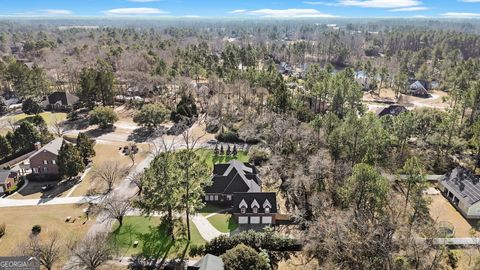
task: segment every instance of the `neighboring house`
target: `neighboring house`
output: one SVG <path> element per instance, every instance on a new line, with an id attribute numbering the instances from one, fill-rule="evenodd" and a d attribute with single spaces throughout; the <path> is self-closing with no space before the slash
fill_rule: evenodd
<path id="1" fill-rule="evenodd" d="M 67 92 L 55 92 L 49 95 L 48 95 L 46 99 L 42 102 L 43 107 L 47 110 L 58 111 L 68 111 L 72 110 L 75 104 L 79 102 L 79 97 L 76 96 Z"/>
<path id="2" fill-rule="evenodd" d="M 240 192 L 234 194 L 233 199 L 233 206 L 232 213 L 234 217 L 238 224 L 263 224 L 270 225 L 275 224 L 275 217 L 277 212 L 276 193 L 274 192 Z"/>
<path id="3" fill-rule="evenodd" d="M 58 153 L 64 141 L 63 138 L 57 138 L 42 147 L 37 146 L 38 150 L 30 157 L 30 167 L 34 176 L 40 178 L 46 178 L 58 176 L 59 172 L 57 161 Z"/>
<path id="4" fill-rule="evenodd" d="M 186 270 L 223 270 L 224 268 L 224 264 L 222 258 L 210 254 L 206 254 L 205 256 L 192 266 L 188 266 Z"/>
<path id="5" fill-rule="evenodd" d="M 212 185 L 205 188 L 205 201 L 209 202 L 226 203 L 231 203 L 234 192 L 260 192 L 260 180 L 258 177 L 258 172 L 254 166 L 247 163 L 245 164 L 236 160 L 232 160 L 226 164 L 215 164 L 212 179 Z"/>
<path id="6" fill-rule="evenodd" d="M 11 188 L 17 183 L 18 179 L 18 173 L 10 170 L 0 170 L 0 193 L 4 193 L 7 190 Z"/>
<path id="7" fill-rule="evenodd" d="M 466 219 L 480 219 L 480 177 L 475 175 L 473 172 L 463 167 L 459 166 L 445 175 L 444 179 L 439 182 L 439 188 L 443 194 L 462 214 Z"/>
<path id="8" fill-rule="evenodd" d="M 377 112 L 377 116 L 381 117 L 386 115 L 397 116 L 400 114 L 408 111 L 405 106 L 399 105 L 391 105 L 389 106 L 381 109 Z"/>
<path id="9" fill-rule="evenodd" d="M 429 84 L 427 81 L 421 80 L 417 80 L 411 84 L 409 88 L 409 93 L 416 96 L 427 97 L 429 96 L 429 91 L 428 93 L 429 88 Z"/>

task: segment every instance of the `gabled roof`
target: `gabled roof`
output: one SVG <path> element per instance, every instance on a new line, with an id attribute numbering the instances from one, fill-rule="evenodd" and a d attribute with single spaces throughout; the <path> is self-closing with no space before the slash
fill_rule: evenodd
<path id="1" fill-rule="evenodd" d="M 415 90 L 427 90 L 426 87 L 426 82 L 418 80 L 416 81 L 410 85 L 410 89 Z"/>
<path id="2" fill-rule="evenodd" d="M 399 105 L 391 105 L 389 106 L 381 109 L 377 112 L 377 116 L 381 117 L 386 115 L 397 116 L 402 113 L 408 111 L 405 106 Z"/>
<path id="3" fill-rule="evenodd" d="M 67 92 L 54 92 L 47 97 L 48 103 L 52 105 L 56 103 L 60 103 L 65 106 L 69 105 L 73 105 L 77 103 L 79 101 L 79 97 L 76 96 Z"/>
<path id="4" fill-rule="evenodd" d="M 451 172 L 447 173 L 441 183 L 450 190 L 455 191 L 460 194 L 463 198 L 459 198 L 467 201 L 468 203 L 473 204 L 480 201 L 480 177 L 475 175 L 473 172 L 463 167 L 459 166 L 452 170 Z"/>
<path id="5" fill-rule="evenodd" d="M 4 184 L 9 177 L 11 171 L 9 170 L 0 170 L 0 184 Z"/>
<path id="6" fill-rule="evenodd" d="M 212 185 L 205 188 L 205 193 L 212 193 L 231 194 L 235 192 L 260 192 L 260 181 L 258 177 L 256 168 L 249 164 L 245 164 L 236 160 L 232 160 L 227 164 L 216 164 L 214 167 L 214 175 L 212 178 Z"/>
<path id="7" fill-rule="evenodd" d="M 270 210 L 270 213 L 277 213 L 276 192 L 237 192 L 233 194 L 233 213 L 240 213 L 241 206 L 247 205 L 246 209 L 246 213 L 252 213 L 253 206 L 258 207 L 258 213 L 264 213 L 264 209 L 269 206 Z"/>
<path id="8" fill-rule="evenodd" d="M 215 256 L 211 254 L 206 254 L 202 259 L 195 264 L 194 265 L 191 269 L 206 270 L 222 270 L 224 269 L 224 265 L 223 260 L 219 257 Z"/>
<path id="9" fill-rule="evenodd" d="M 64 140 L 60 137 L 53 140 L 38 150 L 32 155 L 30 156 L 30 160 L 31 159 L 40 153 L 45 152 L 49 152 L 57 156 L 60 149 L 62 145 Z"/>

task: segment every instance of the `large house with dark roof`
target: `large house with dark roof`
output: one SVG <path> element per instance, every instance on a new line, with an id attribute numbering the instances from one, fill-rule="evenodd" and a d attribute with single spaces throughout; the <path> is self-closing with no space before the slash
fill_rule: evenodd
<path id="1" fill-rule="evenodd" d="M 233 200 L 233 209 L 232 211 L 233 215 L 239 224 L 263 224 L 268 225 L 275 224 L 275 218 L 277 211 L 276 196 L 276 192 L 240 192 L 234 193 Z"/>
<path id="2" fill-rule="evenodd" d="M 212 185 L 205 188 L 205 201 L 216 204 L 220 204 L 232 207 L 232 215 L 239 224 L 258 224 L 271 225 L 275 224 L 277 211 L 276 192 L 261 192 L 261 183 L 257 169 L 253 165 L 235 160 L 231 160 L 228 164 L 218 164 L 214 165 L 212 180 Z"/>
<path id="3" fill-rule="evenodd" d="M 401 114 L 402 113 L 407 112 L 408 110 L 407 108 L 401 105 L 394 104 L 387 107 L 383 108 L 382 108 L 377 112 L 377 116 L 381 117 L 387 115 L 393 116 L 397 116 Z"/>
<path id="4" fill-rule="evenodd" d="M 416 96 L 427 97 L 429 96 L 429 84 L 427 81 L 421 80 L 416 80 L 410 85 L 409 89 L 409 93 Z"/>
<path id="5" fill-rule="evenodd" d="M 439 188 L 443 194 L 461 213 L 466 219 L 480 219 L 480 177 L 476 175 L 471 171 L 463 167 L 457 167 L 445 175 L 443 179 L 439 183 Z"/>
<path id="6" fill-rule="evenodd" d="M 67 92 L 54 92 L 46 97 L 46 98 L 42 103 L 43 107 L 47 110 L 60 111 L 69 111 L 73 109 L 74 105 L 78 103 L 80 99 L 75 95 L 71 94 Z"/>
<path id="7" fill-rule="evenodd" d="M 215 164 L 214 167 L 212 181 L 212 185 L 205 188 L 205 201 L 224 203 L 231 203 L 234 192 L 260 192 L 260 181 L 258 177 L 258 172 L 254 166 L 247 163 L 243 163 L 236 160 L 232 160 L 226 164 Z"/>

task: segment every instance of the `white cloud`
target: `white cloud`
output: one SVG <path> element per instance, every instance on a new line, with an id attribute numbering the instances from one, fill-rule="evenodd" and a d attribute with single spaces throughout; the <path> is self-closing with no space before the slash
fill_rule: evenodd
<path id="1" fill-rule="evenodd" d="M 328 2 L 318 1 L 305 1 L 302 3 L 310 5 L 319 5 L 334 6 L 338 6 L 341 4 L 337 3 Z"/>
<path id="2" fill-rule="evenodd" d="M 323 13 L 315 9 L 260 9 L 256 10 L 236 10 L 228 12 L 231 14 L 243 14 L 259 16 L 272 18 L 276 17 L 285 18 L 327 18 L 338 17 L 333 15 Z"/>
<path id="3" fill-rule="evenodd" d="M 422 2 L 418 0 L 339 0 L 339 4 L 345 6 L 352 6 L 370 8 L 403 8 L 415 6 L 419 6 L 423 3 Z"/>
<path id="4" fill-rule="evenodd" d="M 17 13 L 12 14 L 12 15 L 17 16 L 62 16 L 71 15 L 74 13 L 70 10 L 58 9 L 45 9 L 41 10 L 38 10 L 28 11 Z"/>
<path id="5" fill-rule="evenodd" d="M 395 12 L 412 11 L 422 11 L 430 9 L 424 6 L 412 6 L 414 7 L 409 7 L 393 9 L 389 10 L 391 12 Z"/>
<path id="6" fill-rule="evenodd" d="M 201 16 L 197 15 L 184 15 L 180 17 L 189 18 L 201 18 Z"/>
<path id="7" fill-rule="evenodd" d="M 107 15 L 157 15 L 165 14 L 169 13 L 160 9 L 156 8 L 119 8 L 115 9 L 111 9 L 104 12 Z"/>
<path id="8" fill-rule="evenodd" d="M 56 9 L 46 9 L 44 10 L 39 10 L 40 13 L 42 13 L 50 15 L 70 15 L 74 13 L 70 10 Z"/>
<path id="9" fill-rule="evenodd" d="M 462 2 L 475 3 L 480 2 L 480 0 L 461 0 Z"/>
<path id="10" fill-rule="evenodd" d="M 244 9 L 236 9 L 238 10 L 234 10 L 227 13 L 232 14 L 238 14 L 245 13 L 248 11 Z"/>
<path id="11" fill-rule="evenodd" d="M 441 16 L 455 18 L 475 18 L 480 17 L 480 13 L 475 13 L 457 12 L 446 12 L 448 13 L 444 13 L 440 14 Z"/>
<path id="12" fill-rule="evenodd" d="M 144 3 L 157 2 L 162 1 L 160 0 L 127 0 L 130 2 Z"/>

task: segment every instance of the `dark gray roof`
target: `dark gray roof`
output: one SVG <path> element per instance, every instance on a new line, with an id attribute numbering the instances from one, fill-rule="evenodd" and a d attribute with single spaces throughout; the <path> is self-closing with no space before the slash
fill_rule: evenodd
<path id="1" fill-rule="evenodd" d="M 440 181 L 443 185 L 449 187 L 450 190 L 453 190 L 462 195 L 465 200 L 472 204 L 480 201 L 480 177 L 475 175 L 473 172 L 463 167 L 459 166 L 450 172 L 446 174 L 444 180 Z"/>
<path id="2" fill-rule="evenodd" d="M 209 254 L 206 254 L 205 256 L 192 267 L 189 269 L 208 270 L 222 270 L 224 269 L 224 265 L 223 261 L 220 257 Z"/>
<path id="3" fill-rule="evenodd" d="M 252 213 L 252 205 L 255 200 L 259 206 L 258 213 L 264 213 L 264 204 L 268 204 L 271 206 L 270 213 L 277 213 L 276 192 L 238 192 L 233 194 L 233 213 L 240 213 L 240 205 L 244 202 L 247 206 L 246 213 Z"/>
<path id="4" fill-rule="evenodd" d="M 54 92 L 47 97 L 48 103 L 52 105 L 58 102 L 65 106 L 69 105 L 73 105 L 79 101 L 79 97 L 76 96 L 67 92 Z"/>
<path id="5" fill-rule="evenodd" d="M 402 113 L 408 111 L 405 106 L 399 105 L 391 105 L 389 106 L 384 108 L 379 110 L 379 111 L 377 114 L 377 116 L 381 117 L 386 115 L 397 116 Z"/>
<path id="6" fill-rule="evenodd" d="M 206 193 L 232 194 L 235 192 L 260 192 L 260 181 L 257 174 L 258 172 L 255 167 L 247 163 L 245 164 L 236 160 L 232 160 L 227 164 L 216 164 L 214 167 L 214 171 L 212 179 L 212 185 L 205 188 Z"/>
<path id="7" fill-rule="evenodd" d="M 9 170 L 0 170 L 0 184 L 4 184 L 10 174 L 11 171 Z"/>

